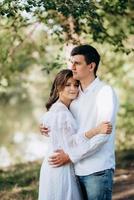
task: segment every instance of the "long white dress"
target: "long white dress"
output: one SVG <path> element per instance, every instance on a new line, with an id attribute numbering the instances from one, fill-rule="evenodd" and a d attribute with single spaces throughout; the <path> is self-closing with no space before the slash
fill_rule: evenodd
<path id="1" fill-rule="evenodd" d="M 71 113 L 65 105 L 60 102 L 55 102 L 57 103 L 53 104 L 49 111 L 44 114 L 43 118 L 43 122 L 46 126 L 50 128 L 49 136 L 49 145 L 47 154 L 42 164 L 40 173 L 39 188 L 39 196 L 38 200 L 83 200 L 81 193 L 81 190 L 77 179 L 74 172 L 73 164 L 67 164 L 60 167 L 55 168 L 53 167 L 48 164 L 48 157 L 53 154 L 54 151 L 58 149 L 62 149 L 66 152 L 72 154 L 76 154 L 77 157 L 77 153 L 79 154 L 80 147 L 79 144 L 80 139 L 78 139 L 79 137 L 74 135 L 77 131 L 77 129 L 75 121 Z"/>

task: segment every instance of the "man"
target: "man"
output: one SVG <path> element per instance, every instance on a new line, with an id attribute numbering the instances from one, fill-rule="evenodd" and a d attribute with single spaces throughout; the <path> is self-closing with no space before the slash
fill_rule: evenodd
<path id="1" fill-rule="evenodd" d="M 73 75 L 74 78 L 80 81 L 81 85 L 78 98 L 71 103 L 70 109 L 75 118 L 78 125 L 78 129 L 80 133 L 86 132 L 96 126 L 103 121 L 111 121 L 113 128 L 112 133 L 109 135 L 100 134 L 90 139 L 90 143 L 88 151 L 83 155 L 76 159 L 73 155 L 68 155 L 62 150 L 57 150 L 58 154 L 50 156 L 49 163 L 52 165 L 60 166 L 69 162 L 74 162 L 75 172 L 78 177 L 82 189 L 84 200 L 112 200 L 112 190 L 113 174 L 115 167 L 114 143 L 115 133 L 115 120 L 118 107 L 117 99 L 115 94 L 113 90 L 110 86 L 99 80 L 96 74 L 100 60 L 100 56 L 95 48 L 89 45 L 81 45 L 74 48 L 71 53 L 71 59 Z M 41 129 L 41 133 L 47 133 L 47 130 Z"/>

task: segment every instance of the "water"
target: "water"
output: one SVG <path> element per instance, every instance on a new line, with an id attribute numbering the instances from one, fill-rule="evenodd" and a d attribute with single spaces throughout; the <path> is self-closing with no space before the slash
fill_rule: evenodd
<path id="1" fill-rule="evenodd" d="M 40 119 L 42 115 L 44 110 L 43 105 L 44 107 L 44 100 L 48 94 L 49 91 L 47 87 L 49 85 L 44 83 L 44 77 L 42 82 L 38 83 L 36 77 L 36 84 L 30 84 L 25 87 L 19 86 L 19 90 L 17 87 L 7 95 L 3 97 L 0 95 L 0 167 L 5 167 L 14 164 L 22 162 L 32 161 L 38 159 L 44 158 L 48 145 L 48 138 L 41 135 L 39 131 L 39 127 Z"/>
<path id="2" fill-rule="evenodd" d="M 34 161 L 32 160 L 40 159 L 44 157 L 47 150 L 48 144 L 48 138 L 45 137 L 40 134 L 39 129 L 40 117 L 42 114 L 41 110 L 37 109 L 37 107 L 33 108 L 34 107 L 30 107 L 28 102 L 27 102 L 20 104 L 8 105 L 0 107 L 0 114 L 1 112 L 0 121 L 0 154 L 0 167 L 4 167 L 21 162 Z"/>
<path id="3" fill-rule="evenodd" d="M 44 136 L 40 136 L 36 134 L 38 133 L 28 133 L 26 136 L 26 133 L 19 132 L 15 132 L 12 136 L 11 144 L 10 145 L 5 143 L 6 144 L 1 145 L 0 150 L 0 167 L 4 167 L 21 162 L 33 161 L 37 159 L 42 159 L 45 155 L 47 150 L 48 144 L 48 138 L 47 140 Z"/>
<path id="4" fill-rule="evenodd" d="M 1 139 L 0 140 L 0 167 L 4 167 L 21 162 L 34 161 L 32 160 L 40 159 L 44 157 L 47 150 L 48 144 L 48 138 L 45 137 L 40 134 L 39 129 L 40 118 L 42 114 L 41 110 L 40 110 L 35 107 L 35 109 L 31 107 L 30 107 L 28 102 L 24 102 L 26 103 L 12 105 L 12 107 L 10 104 L 5 106 L 6 107 L 1 107 L 0 112 L 1 113 L 2 113 L 0 117 L 0 125 L 1 129 L 0 134 Z"/>

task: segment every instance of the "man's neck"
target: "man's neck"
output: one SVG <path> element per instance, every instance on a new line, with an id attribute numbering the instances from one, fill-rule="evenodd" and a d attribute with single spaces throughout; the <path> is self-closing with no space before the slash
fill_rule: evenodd
<path id="1" fill-rule="evenodd" d="M 89 76 L 86 78 L 82 80 L 80 80 L 81 86 L 82 91 L 83 90 L 87 88 L 95 79 L 96 77 L 94 75 L 92 76 L 89 77 Z"/>

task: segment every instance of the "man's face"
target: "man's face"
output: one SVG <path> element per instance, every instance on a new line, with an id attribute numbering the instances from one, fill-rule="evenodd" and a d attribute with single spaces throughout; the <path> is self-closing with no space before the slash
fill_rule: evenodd
<path id="1" fill-rule="evenodd" d="M 70 60 L 71 60 L 71 69 L 73 73 L 73 78 L 81 81 L 82 80 L 83 80 L 89 76 L 90 76 L 90 64 L 87 64 L 85 60 L 85 57 L 82 55 L 74 55 L 76 56 L 72 56 Z"/>

